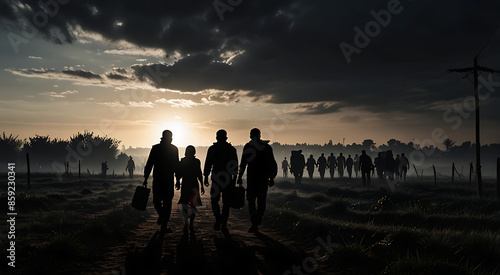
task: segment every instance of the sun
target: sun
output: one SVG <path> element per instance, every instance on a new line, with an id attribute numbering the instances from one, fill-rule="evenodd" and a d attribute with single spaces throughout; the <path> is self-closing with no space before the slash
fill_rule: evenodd
<path id="1" fill-rule="evenodd" d="M 169 121 L 160 124 L 161 131 L 165 130 L 169 130 L 171 131 L 173 135 L 173 139 L 172 143 L 175 145 L 180 146 L 184 146 L 182 147 L 189 145 L 188 142 L 188 132 L 187 128 L 185 124 L 179 121 Z"/>

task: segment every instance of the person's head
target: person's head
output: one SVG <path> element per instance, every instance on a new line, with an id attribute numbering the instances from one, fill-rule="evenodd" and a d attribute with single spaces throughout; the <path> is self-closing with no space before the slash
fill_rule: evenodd
<path id="1" fill-rule="evenodd" d="M 330 156 L 333 156 L 335 154 L 331 153 Z"/>
<path id="2" fill-rule="evenodd" d="M 406 155 L 403 153 L 400 155 L 403 157 Z"/>
<path id="3" fill-rule="evenodd" d="M 257 128 L 253 128 L 252 130 L 251 128 L 250 134 L 250 138 L 253 140 L 257 140 L 261 138 L 261 131 Z"/>
<path id="4" fill-rule="evenodd" d="M 302 150 L 298 150 L 298 151 L 301 155 L 302 151 Z"/>
<path id="5" fill-rule="evenodd" d="M 161 142 L 162 140 L 162 142 L 171 143 L 172 141 L 172 132 L 169 130 L 164 130 L 162 134 Z"/>
<path id="6" fill-rule="evenodd" d="M 185 152 L 185 156 L 188 157 L 194 157 L 196 153 L 195 147 L 191 145 L 190 145 L 186 147 Z"/>
<path id="7" fill-rule="evenodd" d="M 313 155 L 311 153 L 310 158 L 313 158 Z"/>
<path id="8" fill-rule="evenodd" d="M 225 142 L 227 139 L 227 134 L 226 130 L 222 129 L 221 129 L 217 131 L 216 136 L 216 140 L 219 142 Z"/>
<path id="9" fill-rule="evenodd" d="M 324 153 L 321 153 L 322 158 L 324 155 Z"/>
<path id="10" fill-rule="evenodd" d="M 352 155 L 348 154 L 348 158 L 351 158 L 351 156 Z"/>
<path id="11" fill-rule="evenodd" d="M 366 155 L 366 151 L 364 150 L 362 150 L 362 155 Z M 379 154 L 380 156 L 380 153 Z"/>
<path id="12" fill-rule="evenodd" d="M 343 153 L 340 153 L 340 156 L 343 156 Z"/>
<path id="13" fill-rule="evenodd" d="M 398 154 L 395 156 L 399 157 L 401 155 Z"/>
<path id="14" fill-rule="evenodd" d="M 286 160 L 286 157 L 283 158 Z"/>
<path id="15" fill-rule="evenodd" d="M 131 161 L 133 159 L 131 155 L 130 157 Z"/>

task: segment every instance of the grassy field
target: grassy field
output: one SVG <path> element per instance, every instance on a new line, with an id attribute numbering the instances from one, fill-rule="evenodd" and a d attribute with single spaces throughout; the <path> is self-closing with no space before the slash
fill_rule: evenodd
<path id="1" fill-rule="evenodd" d="M 484 184 L 485 199 L 477 199 L 475 186 L 464 183 L 437 182 L 436 186 L 431 179 L 411 179 L 392 188 L 384 181 L 374 181 L 369 187 L 363 187 L 360 179 L 306 180 L 299 186 L 292 183 L 292 179 L 278 178 L 275 186 L 269 189 L 266 215 L 262 230 L 272 230 L 295 242 L 294 246 L 304 251 L 304 258 L 300 267 L 301 273 L 336 274 L 500 274 L 500 201 L 495 198 L 495 182 L 487 179 Z M 18 182 L 16 201 L 18 216 L 16 227 L 16 269 L 9 269 L 6 262 L 7 250 L 2 248 L 0 255 L 3 260 L 0 270 L 0 274 L 66 274 L 85 273 L 107 248 L 124 243 L 132 230 L 145 221 L 148 216 L 156 213 L 135 211 L 129 205 L 135 186 L 139 184 L 139 179 L 116 178 L 104 179 L 91 177 L 79 181 L 75 179 L 65 179 L 61 182 L 49 175 L 34 175 L 32 192 L 26 193 L 22 177 Z M 2 232 L 0 247 L 7 247 L 7 224 L 0 225 Z M 6 195 L 4 191 L 0 196 L 6 204 Z"/>
<path id="2" fill-rule="evenodd" d="M 371 186 L 363 187 L 359 179 L 309 180 L 298 186 L 287 180 L 277 182 L 276 187 L 269 192 L 268 199 L 271 205 L 268 209 L 268 225 L 282 227 L 284 233 L 299 241 L 303 247 L 309 251 L 310 259 L 304 261 L 310 265 L 316 264 L 328 273 L 353 274 L 500 274 L 500 200 L 495 199 L 495 183 L 492 179 L 485 182 L 485 199 L 477 199 L 475 186 L 463 183 L 438 182 L 436 186 L 432 180 L 422 180 L 410 179 L 405 183 L 399 183 L 393 191 L 385 181 L 374 181 Z M 330 237 L 331 251 L 322 250 L 323 254 L 314 252 L 318 247 L 318 237 L 325 241 Z"/>
<path id="3" fill-rule="evenodd" d="M 81 273 L 97 259 L 102 256 L 102 249 L 112 244 L 122 242 L 126 237 L 129 231 L 145 220 L 146 213 L 137 211 L 128 205 L 137 181 L 131 181 L 127 179 L 117 179 L 86 178 L 80 181 L 73 179 L 65 179 L 62 183 L 50 175 L 34 175 L 32 189 L 28 193 L 22 178 L 18 179 L 16 199 L 16 206 L 18 214 L 16 218 L 16 269 L 7 266 L 7 249 L 2 249 L 0 253 L 3 262 L 0 268 L 0 274 L 70 274 Z M 7 226 L 2 224 L 3 237 L 0 246 L 7 247 Z M 6 203 L 6 193 L 1 193 L 1 200 Z"/>

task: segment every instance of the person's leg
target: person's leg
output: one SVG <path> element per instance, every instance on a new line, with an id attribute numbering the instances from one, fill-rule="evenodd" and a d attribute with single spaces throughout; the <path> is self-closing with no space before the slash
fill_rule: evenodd
<path id="1" fill-rule="evenodd" d="M 212 179 L 211 196 L 211 204 L 213 213 L 215 218 L 214 229 L 215 230 L 220 230 L 221 218 L 220 207 L 219 203 L 221 196 L 221 188 L 217 185 L 215 184 L 213 180 Z"/>
<path id="2" fill-rule="evenodd" d="M 163 221 L 162 225 L 163 225 L 166 227 L 170 219 L 171 212 L 172 206 L 172 202 L 174 194 L 172 189 L 172 191 L 165 194 L 165 197 L 163 201 Z"/>
<path id="3" fill-rule="evenodd" d="M 228 188 L 222 190 L 222 205 L 223 203 L 222 209 L 222 213 L 220 217 L 220 221 L 221 227 L 224 227 L 224 229 L 227 225 L 228 218 L 230 213 L 230 206 L 231 192 L 230 188 L 234 188 L 234 186 L 228 186 Z"/>
<path id="4" fill-rule="evenodd" d="M 256 219 L 257 225 L 260 225 L 262 221 L 263 216 L 265 212 L 266 206 L 267 194 L 268 188 L 267 183 L 263 183 L 259 188 L 257 195 L 257 202 L 258 206 L 256 214 Z"/>
<path id="5" fill-rule="evenodd" d="M 257 222 L 256 217 L 257 213 L 256 206 L 256 200 L 257 196 L 254 184 L 249 182 L 248 181 L 247 190 L 247 195 L 248 207 L 252 225 L 250 229 L 249 228 L 249 233 L 256 232 L 257 226 Z"/>
<path id="6" fill-rule="evenodd" d="M 366 176 L 364 171 L 362 171 L 362 178 L 363 186 L 367 185 L 366 184 Z"/>
<path id="7" fill-rule="evenodd" d="M 196 205 L 192 205 L 191 208 L 192 214 L 191 212 L 190 221 L 190 229 L 193 234 L 194 232 L 194 220 L 196 216 L 197 212 L 197 210 Z"/>
<path id="8" fill-rule="evenodd" d="M 162 224 L 163 220 L 163 214 L 161 201 L 159 193 L 159 191 L 153 190 L 153 201 L 154 207 L 158 215 L 157 224 L 160 225 Z"/>
<path id="9" fill-rule="evenodd" d="M 367 174 L 367 185 L 370 185 L 371 180 L 370 175 L 370 171 L 368 171 Z"/>

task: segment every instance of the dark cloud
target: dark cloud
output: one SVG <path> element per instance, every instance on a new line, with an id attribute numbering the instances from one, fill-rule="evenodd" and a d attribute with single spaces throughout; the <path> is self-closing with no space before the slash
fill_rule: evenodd
<path id="1" fill-rule="evenodd" d="M 99 79 L 103 78 L 101 76 L 88 71 L 86 71 L 79 69 L 75 69 L 77 70 L 62 70 L 61 73 L 73 76 L 75 76 L 88 79 Z"/>
<path id="2" fill-rule="evenodd" d="M 327 103 L 321 102 L 323 103 L 309 104 L 302 104 L 297 106 L 293 111 L 294 112 L 304 114 L 311 114 L 315 115 L 326 114 L 330 113 L 339 112 L 342 108 L 347 107 L 343 104 L 335 103 Z"/>
<path id="3" fill-rule="evenodd" d="M 118 80 L 129 80 L 129 78 L 125 76 L 119 74 L 109 73 L 107 75 L 106 73 L 106 77 L 109 79 Z"/>
<path id="4" fill-rule="evenodd" d="M 355 46 L 355 26 L 364 30 L 368 22 L 374 22 L 372 11 L 376 13 L 386 9 L 388 1 L 372 1 L 366 0 L 353 2 L 325 0 L 313 1 L 300 0 L 284 1 L 244 1 L 233 10 L 224 12 L 222 23 L 211 1 L 152 1 L 113 0 L 105 1 L 92 0 L 88 1 L 72 1 L 59 7 L 59 12 L 48 20 L 48 24 L 39 30 L 46 38 L 57 43 L 71 43 L 77 39 L 73 30 L 77 27 L 89 32 L 95 32 L 112 41 L 124 40 L 142 47 L 161 48 L 169 55 L 180 54 L 182 58 L 172 65 L 154 64 L 133 66 L 134 74 L 142 81 L 153 81 L 158 87 L 195 92 L 211 89 L 248 92 L 256 99 L 265 99 L 272 103 L 310 103 L 304 111 L 313 114 L 339 111 L 335 106 L 314 105 L 313 102 L 336 102 L 345 106 L 359 107 L 375 112 L 400 111 L 418 113 L 428 111 L 420 107 L 435 101 L 455 99 L 469 94 L 471 88 L 460 74 L 441 75 L 448 69 L 464 65 L 470 66 L 473 58 L 489 38 L 493 38 L 480 59 L 482 65 L 500 68 L 500 55 L 492 50 L 500 48 L 499 20 L 500 1 L 467 1 L 445 0 L 401 1 L 401 13 L 391 15 L 390 22 L 357 53 L 351 55 L 352 62 L 348 64 L 339 46 L 342 41 Z M 0 6 L 21 18 L 32 20 L 34 12 L 42 10 L 37 0 L 22 1 L 32 9 L 14 9 L 11 1 L 0 0 Z M 460 81 L 456 88 L 448 89 L 456 80 Z M 1 10 L 0 16 L 13 19 Z M 231 53 L 242 53 L 229 60 Z"/>

